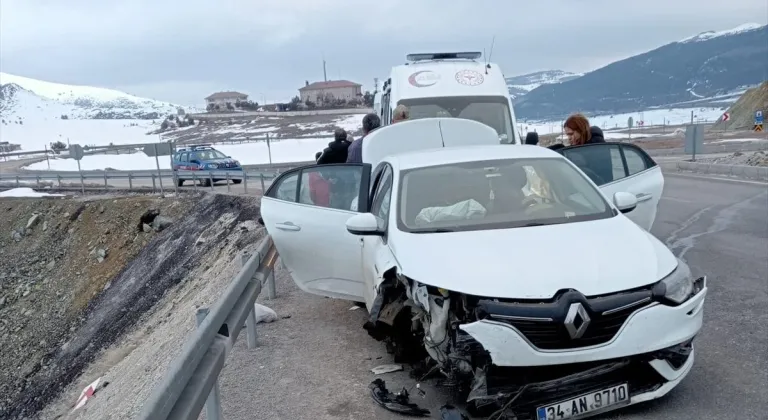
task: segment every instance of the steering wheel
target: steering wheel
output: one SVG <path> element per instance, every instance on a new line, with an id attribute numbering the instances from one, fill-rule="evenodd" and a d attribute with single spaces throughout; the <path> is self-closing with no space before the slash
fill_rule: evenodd
<path id="1" fill-rule="evenodd" d="M 608 182 L 604 179 L 593 170 L 591 168 L 585 167 L 580 167 L 580 168 L 587 176 L 591 178 L 595 184 L 600 185 L 607 183 Z"/>

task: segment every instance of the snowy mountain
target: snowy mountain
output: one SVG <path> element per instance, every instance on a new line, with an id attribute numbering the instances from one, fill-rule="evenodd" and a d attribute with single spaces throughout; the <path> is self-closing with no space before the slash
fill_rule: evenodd
<path id="1" fill-rule="evenodd" d="M 705 32 L 676 42 L 669 43 L 651 51 L 618 61 L 574 79 L 555 84 L 543 84 L 517 100 L 516 112 L 523 119 L 557 119 L 576 111 L 594 114 L 606 114 L 638 111 L 651 108 L 664 107 L 669 108 L 691 106 L 723 106 L 727 100 L 733 100 L 748 87 L 757 85 L 767 78 L 766 58 L 768 54 L 768 25 L 746 24 L 729 30 Z"/>
<path id="2" fill-rule="evenodd" d="M 0 115 L 5 119 L 51 118 L 76 119 L 157 119 L 172 114 L 176 114 L 179 106 L 169 103 L 135 96 L 122 92 L 110 89 L 87 86 L 69 85 L 38 80 L 0 72 Z"/>
<path id="3" fill-rule="evenodd" d="M 542 85 L 560 83 L 575 79 L 583 75 L 583 74 L 572 73 L 560 70 L 551 70 L 547 71 L 543 71 L 517 76 L 505 78 L 507 84 L 510 96 L 513 100 L 522 96 Z"/>

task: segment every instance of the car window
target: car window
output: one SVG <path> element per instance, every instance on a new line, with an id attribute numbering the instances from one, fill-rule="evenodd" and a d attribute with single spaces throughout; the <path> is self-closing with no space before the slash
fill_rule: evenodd
<path id="1" fill-rule="evenodd" d="M 390 202 L 392 187 L 392 180 L 393 176 L 392 171 L 388 166 L 384 172 L 380 181 L 376 192 L 373 198 L 373 203 L 371 208 L 371 212 L 384 222 L 384 226 L 386 226 L 389 214 Z"/>
<path id="2" fill-rule="evenodd" d="M 270 186 L 270 197 L 285 201 L 296 202 L 297 181 L 299 177 L 299 172 L 297 171 L 277 180 L 277 185 Z"/>
<path id="3" fill-rule="evenodd" d="M 633 148 L 629 147 L 624 147 L 623 150 L 627 165 L 628 173 L 629 176 L 633 175 L 640 172 L 645 171 L 648 167 L 644 158 L 638 151 Z"/>
<path id="4" fill-rule="evenodd" d="M 299 203 L 343 210 L 350 210 L 353 202 L 359 195 L 362 172 L 363 168 L 359 166 L 333 165 L 320 165 L 302 170 L 299 186 Z"/>
<path id="5" fill-rule="evenodd" d="M 619 146 L 614 144 L 599 144 L 583 146 L 571 147 L 561 150 L 564 156 L 577 166 L 598 186 L 613 182 L 626 176 Z"/>
<path id="6" fill-rule="evenodd" d="M 182 153 L 180 156 L 180 161 L 184 162 L 188 162 L 188 158 L 189 154 L 187 153 Z"/>
<path id="7" fill-rule="evenodd" d="M 535 159 L 511 159 L 467 162 L 423 168 L 417 168 L 402 172 L 398 194 L 398 229 L 409 232 L 433 232 L 509 228 L 567 223 L 613 217 L 615 213 L 599 192 L 576 170 L 562 158 L 539 158 Z M 533 188 L 539 192 L 532 193 Z"/>

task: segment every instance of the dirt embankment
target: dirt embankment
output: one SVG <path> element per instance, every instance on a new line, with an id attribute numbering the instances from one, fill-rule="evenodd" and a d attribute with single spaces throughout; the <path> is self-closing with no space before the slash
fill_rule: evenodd
<path id="1" fill-rule="evenodd" d="M 713 128 L 715 130 L 730 130 L 728 131 L 743 129 L 751 130 L 754 125 L 756 111 L 763 111 L 764 115 L 768 114 L 768 81 L 765 81 L 758 87 L 747 90 L 729 109 L 730 119 L 724 123 L 721 119 Z"/>
<path id="2" fill-rule="evenodd" d="M 72 389 L 70 384 L 141 319 L 154 312 L 153 306 L 181 283 L 197 281 L 191 274 L 212 255 L 217 254 L 241 221 L 256 220 L 258 209 L 255 200 L 231 196 L 205 195 L 177 198 L 137 197 L 95 200 L 61 199 L 52 200 L 8 199 L 0 201 L 0 227 L 4 231 L 0 239 L 0 348 L 0 418 L 15 419 L 40 417 L 36 414 L 61 393 Z M 254 241 L 250 238 L 238 237 L 240 248 Z M 67 402 L 65 412 L 71 410 L 74 399 Z"/>

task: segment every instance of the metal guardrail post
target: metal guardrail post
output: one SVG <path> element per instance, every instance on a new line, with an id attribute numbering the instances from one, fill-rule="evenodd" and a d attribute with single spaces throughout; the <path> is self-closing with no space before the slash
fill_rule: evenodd
<path id="1" fill-rule="evenodd" d="M 153 193 L 156 192 L 156 185 L 155 174 L 153 174 L 151 175 L 152 181 L 152 189 Z"/>
<path id="2" fill-rule="evenodd" d="M 196 173 L 194 172 L 192 172 L 193 182 L 193 187 L 194 191 L 197 191 L 197 180 Z"/>
<path id="3" fill-rule="evenodd" d="M 262 174 L 261 172 L 260 177 L 261 183 L 262 195 L 264 194 L 265 190 L 265 185 L 263 172 Z"/>
<path id="4" fill-rule="evenodd" d="M 213 388 L 207 398 L 205 406 L 206 410 L 206 416 L 208 420 L 221 420 L 222 414 L 218 381 L 213 384 Z M 198 328 L 202 324 L 209 312 L 209 308 L 198 308 L 196 314 L 196 323 Z"/>
<path id="5" fill-rule="evenodd" d="M 84 181 L 84 177 L 82 173 L 82 171 L 79 171 L 80 178 L 81 182 L 81 190 L 82 194 L 85 194 Z M 78 163 L 79 165 L 79 160 Z"/>
<path id="6" fill-rule="evenodd" d="M 272 300 L 276 298 L 276 289 L 275 278 L 274 269 L 269 275 L 266 280 L 267 284 L 268 300 Z"/>
<path id="7" fill-rule="evenodd" d="M 242 174 L 243 178 L 242 184 L 243 183 L 244 190 L 244 194 L 247 194 L 247 179 L 248 177 L 246 172 L 243 168 Z"/>
<path id="8" fill-rule="evenodd" d="M 38 174 L 36 177 L 36 185 L 39 189 L 40 187 L 40 177 Z"/>
<path id="9" fill-rule="evenodd" d="M 63 187 L 62 186 L 62 179 L 60 175 L 58 173 L 57 175 L 57 179 L 59 188 Z"/>
<path id="10" fill-rule="evenodd" d="M 214 184 L 213 175 L 212 171 L 209 171 L 209 173 L 210 187 L 213 192 L 214 189 Z"/>
<path id="11" fill-rule="evenodd" d="M 132 175 L 129 171 L 128 176 L 129 189 L 133 189 L 132 182 Z"/>
<path id="12" fill-rule="evenodd" d="M 227 191 L 230 192 L 230 173 L 228 172 L 226 172 L 226 177 Z"/>
<path id="13" fill-rule="evenodd" d="M 256 326 L 255 311 L 253 307 L 251 307 L 245 322 L 246 328 L 247 348 L 251 349 L 256 348 L 257 344 L 257 331 Z M 244 267 L 249 259 L 249 255 L 245 254 L 241 254 L 241 267 Z"/>
<path id="14" fill-rule="evenodd" d="M 19 188 L 20 186 L 20 182 L 18 174 L 15 178 L 16 180 L 16 187 Z"/>
<path id="15" fill-rule="evenodd" d="M 104 171 L 104 185 L 106 190 L 108 187 L 108 178 L 107 173 L 108 172 Z"/>

